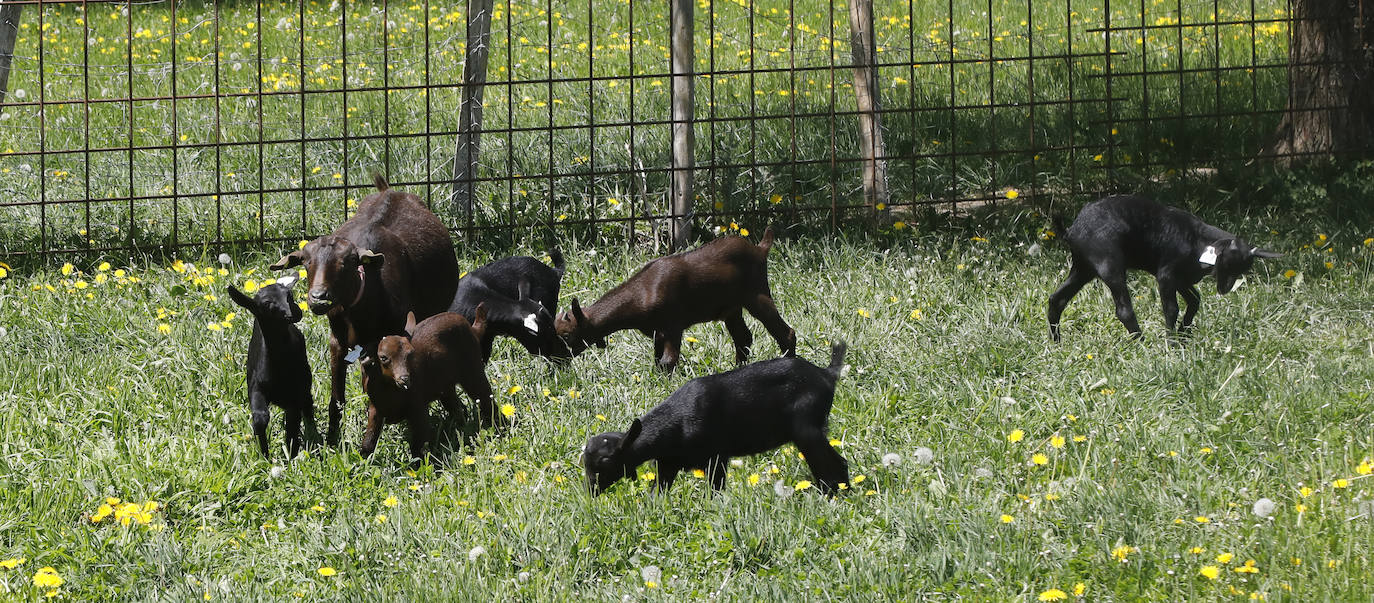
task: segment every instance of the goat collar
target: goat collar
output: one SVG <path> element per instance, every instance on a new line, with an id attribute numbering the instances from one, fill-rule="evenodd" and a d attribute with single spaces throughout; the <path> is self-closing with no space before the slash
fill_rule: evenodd
<path id="1" fill-rule="evenodd" d="M 1199 264 L 1206 268 L 1209 268 L 1215 265 L 1218 255 L 1214 246 L 1208 245 L 1204 250 L 1198 259 Z"/>
<path id="2" fill-rule="evenodd" d="M 357 306 L 361 301 L 365 292 L 367 280 L 366 270 L 364 265 L 360 264 L 357 269 L 360 283 L 357 294 L 349 307 Z"/>

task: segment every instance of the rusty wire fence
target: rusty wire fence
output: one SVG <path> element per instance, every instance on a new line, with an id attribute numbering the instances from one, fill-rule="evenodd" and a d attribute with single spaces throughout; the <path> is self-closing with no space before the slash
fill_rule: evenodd
<path id="1" fill-rule="evenodd" d="M 544 234 L 617 240 L 659 238 L 670 211 L 674 173 L 690 175 L 692 223 L 699 229 L 761 226 L 766 223 L 831 224 L 869 212 L 876 201 L 899 220 L 921 206 L 1014 199 L 1074 203 L 1128 180 L 1231 165 L 1261 156 L 1289 98 L 1290 7 L 1282 0 L 965 0 L 872 2 L 872 108 L 856 98 L 850 6 L 813 0 L 700 0 L 694 3 L 591 0 L 492 3 L 478 150 L 468 177 L 459 170 L 460 106 L 476 1 L 448 4 L 427 0 L 279 4 L 221 1 L 18 0 L 15 47 L 0 119 L 0 256 L 278 244 L 326 233 L 348 216 L 379 171 L 397 188 L 419 193 L 450 226 L 471 240 Z M 692 165 L 674 169 L 673 74 L 670 4 L 691 8 Z M 879 202 L 865 191 L 862 119 L 879 122 L 886 192 Z"/>

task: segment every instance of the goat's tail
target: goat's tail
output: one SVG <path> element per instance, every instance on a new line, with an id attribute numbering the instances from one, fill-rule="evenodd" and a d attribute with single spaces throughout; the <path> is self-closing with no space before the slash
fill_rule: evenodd
<path id="1" fill-rule="evenodd" d="M 834 379 L 838 379 L 844 364 L 843 360 L 847 350 L 847 343 L 838 339 L 832 342 L 831 350 L 832 354 L 830 363 L 826 370 Z"/>
<path id="2" fill-rule="evenodd" d="M 379 172 L 374 172 L 372 175 L 374 185 L 380 193 L 389 190 L 389 184 L 384 175 Z"/>
<path id="3" fill-rule="evenodd" d="M 769 251 L 774 241 L 774 229 L 770 224 L 765 230 L 762 238 L 758 245 L 766 254 Z"/>
<path id="4" fill-rule="evenodd" d="M 1063 240 L 1062 237 L 1066 234 L 1068 227 L 1065 223 L 1065 216 L 1060 212 L 1052 212 L 1050 215 L 1051 220 L 1052 234 L 1048 235 L 1050 239 Z"/>
<path id="5" fill-rule="evenodd" d="M 552 262 L 554 270 L 557 272 L 559 278 L 561 279 L 565 273 L 565 259 L 559 248 L 556 245 L 548 254 Z"/>

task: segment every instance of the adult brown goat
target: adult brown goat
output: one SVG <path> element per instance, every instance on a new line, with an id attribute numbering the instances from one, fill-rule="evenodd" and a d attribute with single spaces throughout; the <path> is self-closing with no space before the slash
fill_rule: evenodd
<path id="1" fill-rule="evenodd" d="M 344 397 L 346 365 L 358 357 L 350 352 L 356 346 L 374 346 L 384 336 L 404 333 L 407 313 L 413 311 L 419 321 L 446 310 L 456 291 L 459 271 L 448 229 L 415 195 L 392 190 L 380 174 L 373 175 L 377 191 L 363 198 L 357 213 L 329 235 L 322 236 L 280 259 L 271 269 L 280 270 L 304 264 L 308 283 L 307 304 L 314 314 L 328 316 L 330 328 L 330 398 L 327 440 L 332 447 L 338 443 Z"/>
<path id="2" fill-rule="evenodd" d="M 655 356 L 660 369 L 670 371 L 677 365 L 684 329 L 695 324 L 719 320 L 723 321 L 734 343 L 737 362 L 742 363 L 748 359 L 753 337 L 743 318 L 743 311 L 747 310 L 762 323 L 779 345 L 783 356 L 795 357 L 796 334 L 779 315 L 770 291 L 767 275 L 767 256 L 773 241 L 773 231 L 770 226 L 757 246 L 738 236 L 716 239 L 695 250 L 652 260 L 627 280 L 584 309 L 574 297 L 569 308 L 556 319 L 555 328 L 574 354 L 580 354 L 590 344 L 605 347 L 605 336 L 620 330 L 637 329 L 654 340 Z"/>

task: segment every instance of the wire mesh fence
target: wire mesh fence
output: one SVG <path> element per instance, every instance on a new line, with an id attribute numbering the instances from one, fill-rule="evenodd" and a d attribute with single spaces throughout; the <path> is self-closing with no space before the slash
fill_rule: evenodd
<path id="1" fill-rule="evenodd" d="M 1262 156 L 1290 97 L 1290 8 L 1283 0 L 968 0 L 872 2 L 873 107 L 856 100 L 850 7 L 820 0 L 699 0 L 691 6 L 692 165 L 673 167 L 673 78 L 669 4 L 605 0 L 443 3 L 427 0 L 279 4 L 223 1 L 19 0 L 15 28 L 17 35 L 0 130 L 0 256 L 258 245 L 316 237 L 346 219 L 379 171 L 396 187 L 421 194 L 451 227 L 471 237 L 523 237 L 535 232 L 625 240 L 659 237 L 669 215 L 673 172 L 690 174 L 692 220 L 698 228 L 839 222 L 873 210 L 864 189 L 861 120 L 874 115 L 882 128 L 887 210 L 898 219 L 919 206 L 1025 198 L 1068 203 L 1133 179 L 1229 165 Z M 490 25 L 481 101 L 480 143 L 469 176 L 459 174 L 460 111 L 472 18 L 484 10 Z"/>

